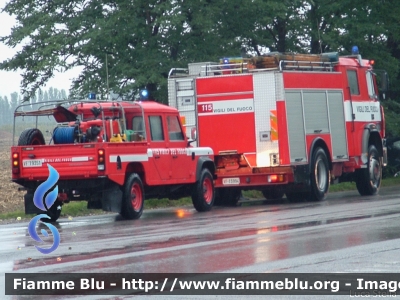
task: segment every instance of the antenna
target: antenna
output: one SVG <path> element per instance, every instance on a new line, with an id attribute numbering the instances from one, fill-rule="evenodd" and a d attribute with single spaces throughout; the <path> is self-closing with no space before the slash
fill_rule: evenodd
<path id="1" fill-rule="evenodd" d="M 317 23 L 318 39 L 318 40 L 320 48 L 320 54 L 322 54 L 322 49 L 321 40 L 319 27 L 318 20 L 316 21 Z"/>
<path id="2" fill-rule="evenodd" d="M 109 86 L 109 82 L 108 67 L 108 55 L 106 52 L 106 74 L 107 90 L 107 100 L 110 100 Z"/>

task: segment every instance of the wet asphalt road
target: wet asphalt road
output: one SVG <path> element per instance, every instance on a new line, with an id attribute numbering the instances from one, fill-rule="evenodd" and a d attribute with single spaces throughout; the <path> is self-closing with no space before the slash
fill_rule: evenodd
<path id="1" fill-rule="evenodd" d="M 0 226 L 0 295 L 4 295 L 4 273 L 18 272 L 25 273 L 57 272 L 62 273 L 74 272 L 123 273 L 155 273 L 270 272 L 398 272 L 400 264 L 400 187 L 381 189 L 380 195 L 372 197 L 360 197 L 357 192 L 331 193 L 325 201 L 317 203 L 264 203 L 257 201 L 237 207 L 218 207 L 207 213 L 198 213 L 191 207 L 179 209 L 146 210 L 140 220 L 127 221 L 114 214 L 67 219 L 61 218 L 57 225 L 61 238 L 61 243 L 55 252 L 45 255 L 36 250 L 34 245 L 40 245 L 29 236 L 27 229 L 28 222 L 21 222 Z M 53 242 L 49 237 L 47 246 Z"/>

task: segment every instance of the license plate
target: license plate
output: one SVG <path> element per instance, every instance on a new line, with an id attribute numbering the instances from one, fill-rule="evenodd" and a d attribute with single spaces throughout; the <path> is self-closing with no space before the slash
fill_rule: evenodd
<path id="1" fill-rule="evenodd" d="M 23 167 L 41 167 L 43 162 L 42 159 L 36 159 L 34 160 L 24 160 L 23 163 Z"/>
<path id="2" fill-rule="evenodd" d="M 240 183 L 240 178 L 224 178 L 222 181 L 223 185 L 239 185 Z"/>

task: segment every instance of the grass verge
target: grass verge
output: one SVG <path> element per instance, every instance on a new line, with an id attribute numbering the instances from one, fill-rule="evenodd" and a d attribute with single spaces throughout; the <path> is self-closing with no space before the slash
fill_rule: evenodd
<path id="1" fill-rule="evenodd" d="M 65 217 L 69 216 L 73 217 L 89 215 L 97 215 L 105 213 L 104 211 L 97 209 L 87 209 L 87 201 L 82 201 L 80 202 L 71 202 L 63 206 L 61 217 Z M 160 199 L 151 199 L 145 200 L 144 209 L 149 209 L 192 205 L 191 198 L 187 197 L 178 200 Z M 30 219 L 35 215 L 25 215 L 24 211 L 17 211 L 0 214 L 0 221 L 9 220 Z M 356 186 L 354 182 L 347 182 L 336 184 L 330 186 L 330 193 L 335 192 L 356 190 Z M 400 177 L 393 177 L 391 178 L 386 178 L 382 180 L 382 187 L 396 186 L 400 186 Z M 251 190 L 242 192 L 245 198 L 264 198 L 260 191 Z"/>

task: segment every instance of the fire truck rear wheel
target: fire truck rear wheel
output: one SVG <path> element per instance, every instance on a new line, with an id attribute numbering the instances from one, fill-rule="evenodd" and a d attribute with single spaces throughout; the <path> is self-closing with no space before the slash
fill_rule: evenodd
<path id="1" fill-rule="evenodd" d="M 323 200 L 326 196 L 328 192 L 330 183 L 330 176 L 329 163 L 325 152 L 322 148 L 318 147 L 313 153 L 311 163 L 311 176 L 310 180 L 311 182 L 310 193 L 309 197 L 311 201 L 319 201 Z"/>
<path id="2" fill-rule="evenodd" d="M 205 168 L 201 172 L 200 178 L 195 184 L 193 188 L 192 195 L 192 201 L 194 206 L 197 211 L 202 212 L 211 210 L 214 202 L 215 194 L 213 179 L 212 175 L 209 170 Z"/>
<path id="3" fill-rule="evenodd" d="M 365 196 L 370 195 L 374 195 L 378 193 L 381 184 L 382 172 L 382 168 L 381 159 L 378 151 L 374 145 L 370 145 L 368 152 L 368 161 L 367 168 L 357 170 L 356 177 L 356 186 L 358 191 L 360 195 Z"/>
<path id="4" fill-rule="evenodd" d="M 134 173 L 127 178 L 124 188 L 123 199 L 123 203 L 121 213 L 122 216 L 127 219 L 139 219 L 142 215 L 144 203 L 144 190 L 142 181 L 138 174 Z"/>
<path id="5" fill-rule="evenodd" d="M 44 145 L 45 141 L 42 133 L 39 129 L 33 128 L 29 129 L 27 129 L 22 132 L 19 138 L 18 142 L 18 146 L 31 145 Z"/>

